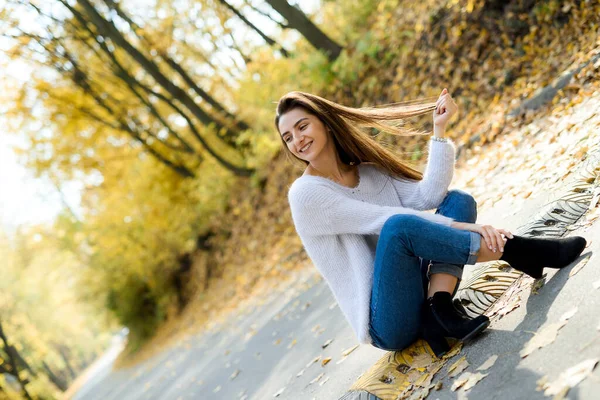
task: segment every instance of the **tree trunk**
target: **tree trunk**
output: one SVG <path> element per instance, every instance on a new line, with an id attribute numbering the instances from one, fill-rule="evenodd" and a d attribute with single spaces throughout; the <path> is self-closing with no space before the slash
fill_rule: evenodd
<path id="1" fill-rule="evenodd" d="M 14 347 L 10 345 L 6 336 L 3 330 L 2 324 L 0 320 L 0 338 L 2 341 L 4 350 L 8 357 L 8 361 L 11 368 L 11 375 L 15 376 L 15 377 L 21 386 L 22 394 L 26 399 L 30 400 L 32 399 L 26 388 L 26 385 L 29 381 L 20 377 L 19 370 L 18 359 L 25 361 L 23 359 Z M 26 367 L 29 366 L 25 363 Z"/>
<path id="2" fill-rule="evenodd" d="M 316 48 L 324 52 L 328 57 L 330 61 L 335 61 L 343 48 L 331 39 L 315 25 L 310 20 L 301 10 L 291 5 L 285 0 L 266 0 L 267 3 L 287 20 L 289 26 L 299 32 Z"/>
<path id="3" fill-rule="evenodd" d="M 174 98 L 178 99 L 197 118 L 206 126 L 213 124 L 218 131 L 222 129 L 227 133 L 229 129 L 206 113 L 187 93 L 185 90 L 176 85 L 162 73 L 159 67 L 128 41 L 114 25 L 111 21 L 105 19 L 88 0 L 78 0 L 89 19 L 82 22 L 83 23 L 92 22 L 98 33 L 109 38 L 118 46 L 131 56 L 144 70 L 153 77 L 156 82 Z M 82 18 L 80 13 L 68 4 L 67 0 L 60 0 L 74 15 L 78 14 Z M 237 150 L 235 143 L 232 139 L 228 144 L 232 147 Z M 229 137 L 234 136 L 230 133 Z"/>
<path id="4" fill-rule="evenodd" d="M 47 376 L 54 385 L 59 389 L 64 392 L 68 389 L 68 384 L 65 379 L 58 376 L 52 370 L 45 361 L 42 361 L 42 366 L 45 371 Z"/>
<path id="5" fill-rule="evenodd" d="M 225 0 L 218 0 L 222 4 L 232 12 L 239 18 L 248 26 L 256 32 L 266 41 L 269 45 L 278 48 L 282 55 L 287 58 L 289 57 L 289 53 L 280 45 L 274 40 L 266 35 L 257 27 L 252 23 L 234 7 Z"/>

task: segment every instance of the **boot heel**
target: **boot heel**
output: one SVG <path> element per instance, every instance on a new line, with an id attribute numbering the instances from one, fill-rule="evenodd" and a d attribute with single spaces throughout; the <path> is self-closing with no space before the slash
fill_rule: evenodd
<path id="1" fill-rule="evenodd" d="M 428 344 L 436 357 L 440 358 L 450 350 L 450 346 L 444 336 L 437 336 L 425 333 L 423 338 Z"/>

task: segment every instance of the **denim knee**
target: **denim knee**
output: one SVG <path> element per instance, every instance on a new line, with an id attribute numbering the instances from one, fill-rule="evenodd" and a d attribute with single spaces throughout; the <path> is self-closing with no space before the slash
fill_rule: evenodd
<path id="1" fill-rule="evenodd" d="M 447 196 L 451 197 L 454 201 L 458 201 L 466 206 L 477 208 L 477 203 L 473 196 L 469 193 L 465 191 L 458 189 L 453 189 L 448 191 Z"/>
<path id="2" fill-rule="evenodd" d="M 466 219 L 468 220 L 459 222 L 470 222 L 475 223 L 477 216 L 477 203 L 474 197 L 469 193 L 459 189 L 453 189 L 448 191 L 444 203 L 448 204 L 452 204 L 451 209 L 456 209 L 457 208 L 461 210 L 460 214 L 462 219 Z"/>
<path id="3" fill-rule="evenodd" d="M 396 235 L 402 233 L 416 229 L 419 229 L 423 222 L 423 220 L 421 217 L 411 214 L 395 214 L 388 218 L 382 227 L 380 234 L 380 236 L 384 236 L 384 232 L 390 231 L 390 234 Z"/>

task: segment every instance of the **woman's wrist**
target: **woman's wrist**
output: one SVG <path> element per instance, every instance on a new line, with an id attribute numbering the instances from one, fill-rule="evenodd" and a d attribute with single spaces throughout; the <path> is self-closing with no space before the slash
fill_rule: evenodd
<path id="1" fill-rule="evenodd" d="M 445 133 L 445 126 L 440 126 L 434 125 L 433 132 L 433 137 L 442 138 L 444 137 Z"/>
<path id="2" fill-rule="evenodd" d="M 452 221 L 450 225 L 450 227 L 451 227 L 462 230 L 467 230 L 468 226 L 468 224 L 466 223 L 456 221 Z"/>
<path id="3" fill-rule="evenodd" d="M 450 227 L 458 229 L 461 229 L 460 224 L 461 226 L 461 222 L 459 222 L 454 220 L 450 223 Z"/>

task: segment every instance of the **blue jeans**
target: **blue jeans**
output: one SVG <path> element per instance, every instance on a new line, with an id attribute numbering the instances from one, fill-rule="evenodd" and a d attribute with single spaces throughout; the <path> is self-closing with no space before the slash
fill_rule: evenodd
<path id="1" fill-rule="evenodd" d="M 422 305 L 426 297 L 429 274 L 448 273 L 461 280 L 464 264 L 475 264 L 480 246 L 481 237 L 479 233 L 453 228 L 414 215 L 398 214 L 389 218 L 383 226 L 377 243 L 372 291 L 371 295 L 369 332 L 372 338 L 374 346 L 386 350 L 400 350 L 408 346 L 419 337 Z M 449 190 L 436 212 L 462 222 L 475 223 L 477 216 L 477 204 L 471 195 L 461 190 Z"/>

